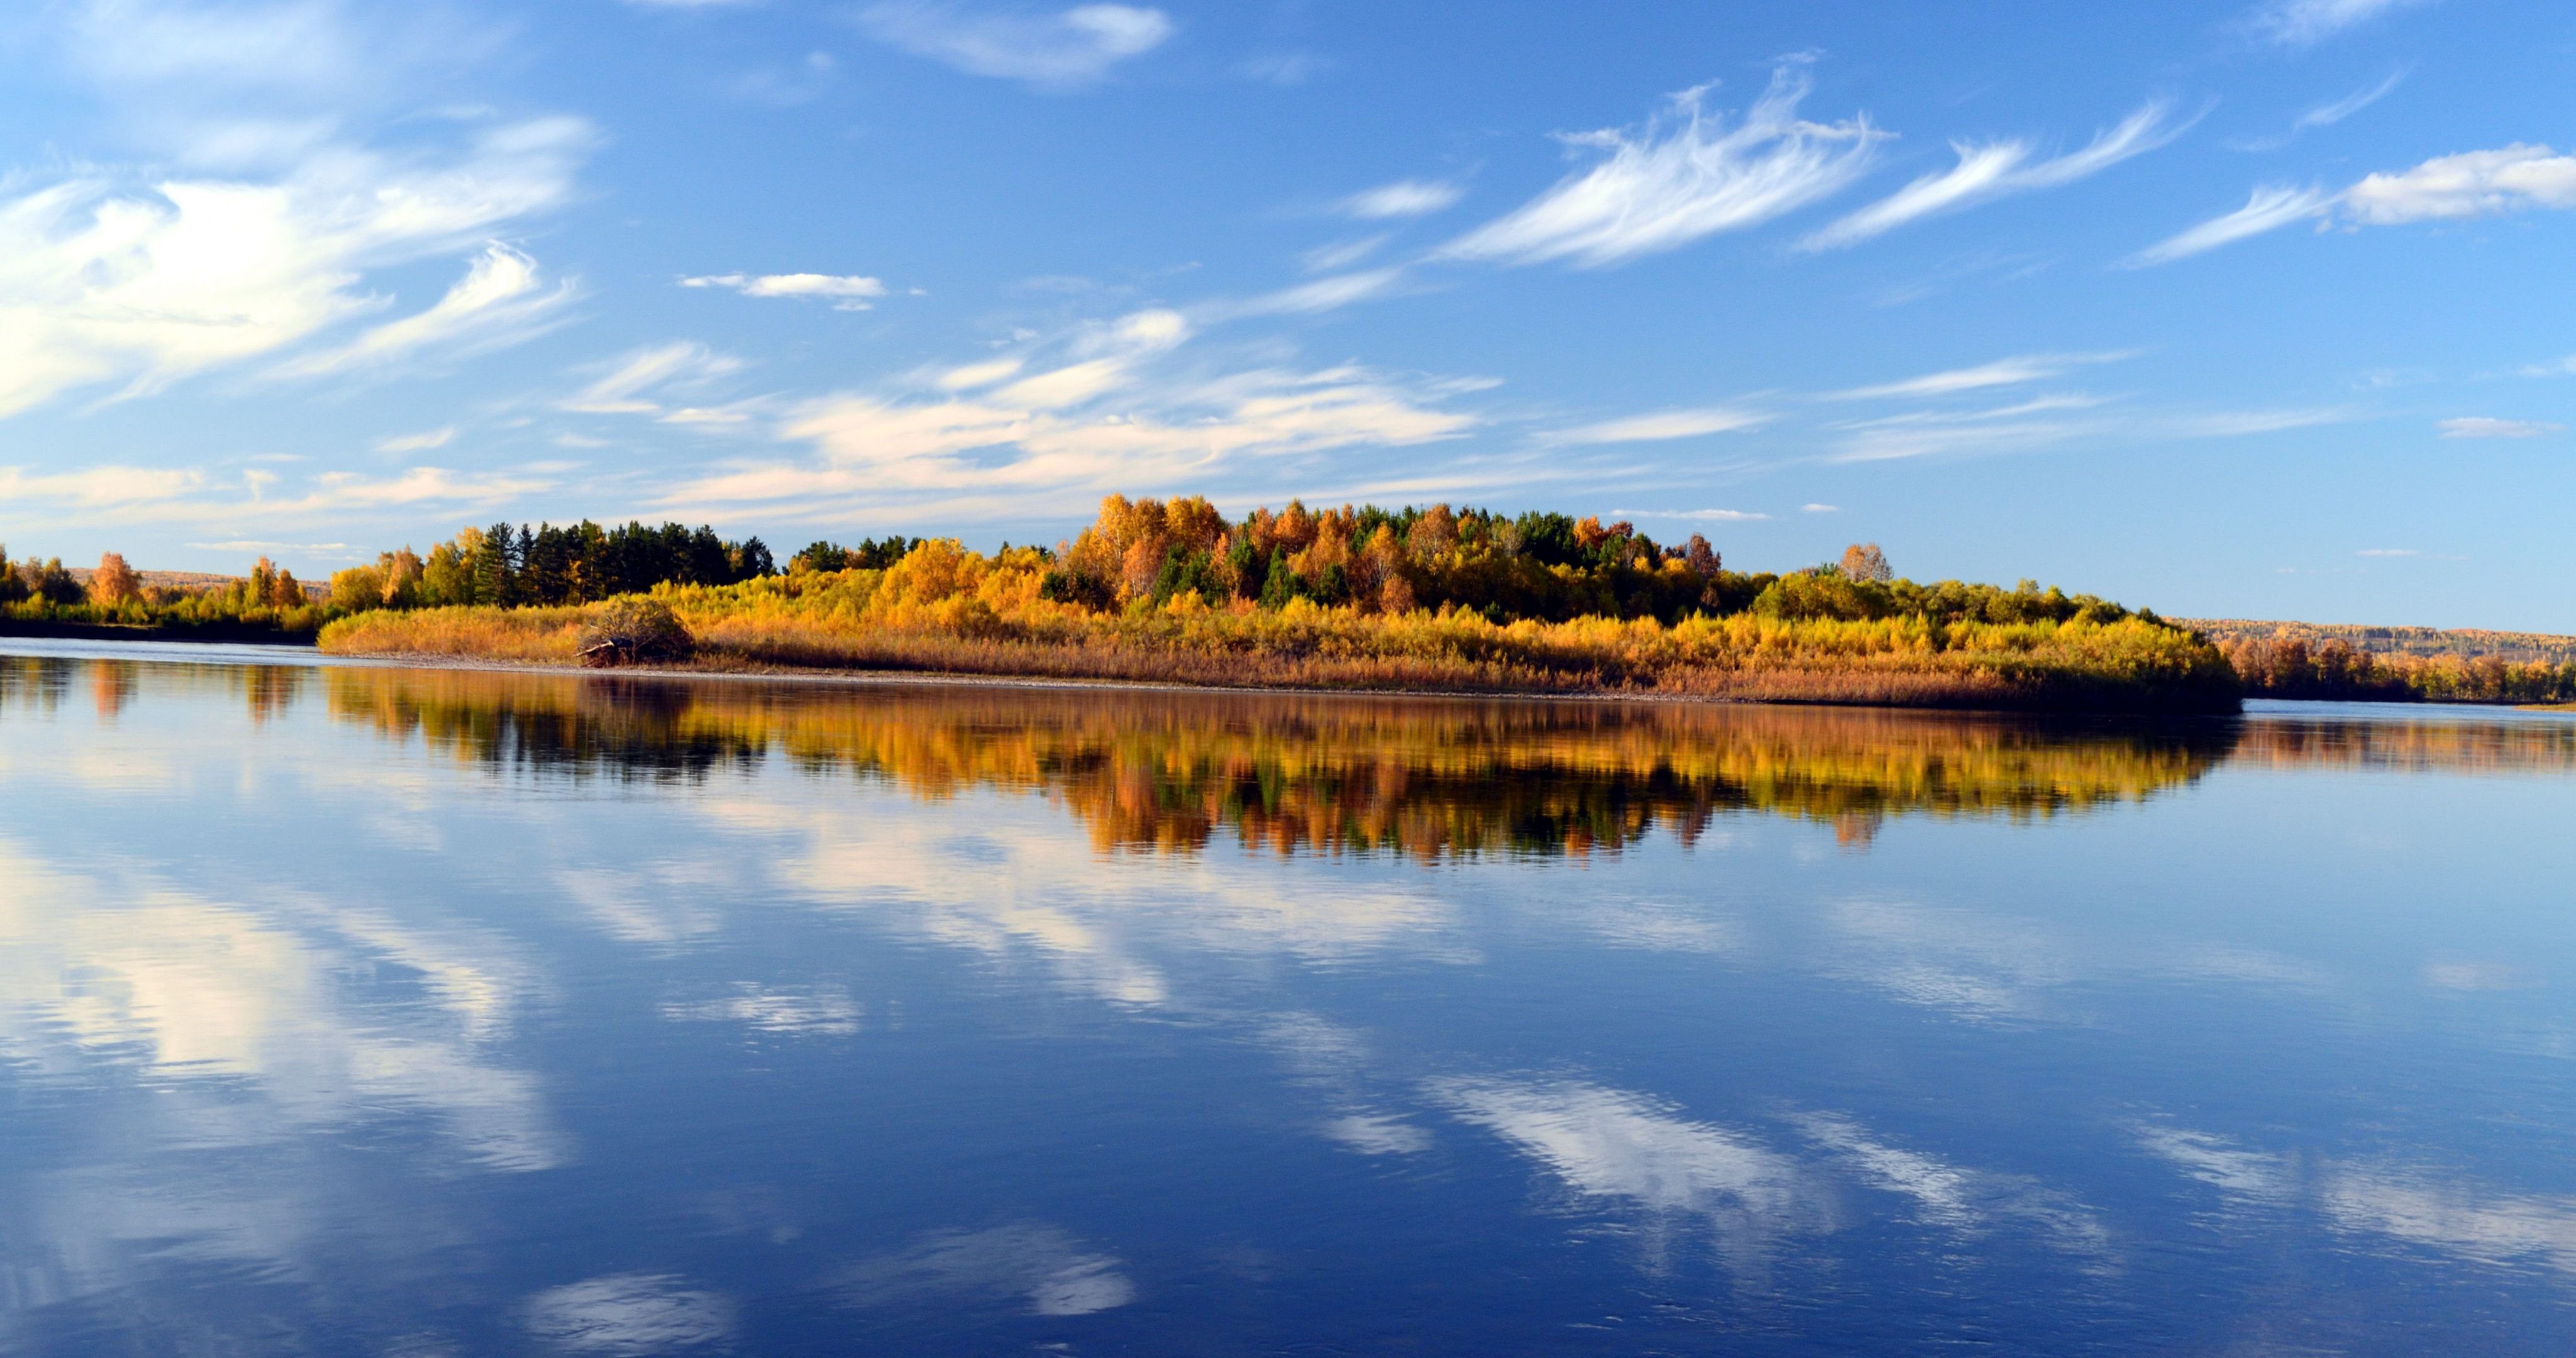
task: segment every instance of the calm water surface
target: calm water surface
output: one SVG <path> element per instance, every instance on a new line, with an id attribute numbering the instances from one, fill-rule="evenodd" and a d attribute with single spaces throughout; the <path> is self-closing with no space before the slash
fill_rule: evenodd
<path id="1" fill-rule="evenodd" d="M 2277 706 L 2226 722 L 2072 724 L 1884 713 L 617 680 L 264 663 L 274 655 L 14 645 L 0 663 L 0 1351 L 40 1354 L 1913 1354 L 2555 1354 L 2576 1341 L 2576 721 L 2548 714 Z"/>

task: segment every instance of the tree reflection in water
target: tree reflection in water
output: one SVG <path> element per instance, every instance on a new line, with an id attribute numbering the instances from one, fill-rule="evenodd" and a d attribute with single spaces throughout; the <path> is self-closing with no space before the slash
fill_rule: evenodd
<path id="1" fill-rule="evenodd" d="M 1614 853 L 1658 828 L 1689 844 L 1723 812 L 1759 811 L 1827 823 L 1846 845 L 1865 845 L 1888 816 L 2043 818 L 2142 799 L 2197 778 L 2226 758 L 2241 736 L 2235 721 L 2108 722 L 1872 710 L 1647 703 L 1582 703 L 921 685 L 866 686 L 620 679 L 455 671 L 348 669 L 327 672 L 333 714 L 474 762 L 578 777 L 699 778 L 776 755 L 812 772 L 879 780 L 934 800 L 981 788 L 1039 791 L 1078 817 L 1103 852 L 1197 853 L 1222 830 L 1244 845 L 1283 853 L 1401 853 L 1427 862 L 1461 855 Z"/>

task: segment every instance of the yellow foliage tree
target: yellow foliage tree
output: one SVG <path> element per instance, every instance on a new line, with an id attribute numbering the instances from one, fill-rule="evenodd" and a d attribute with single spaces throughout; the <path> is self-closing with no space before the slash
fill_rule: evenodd
<path id="1" fill-rule="evenodd" d="M 103 607 L 115 608 L 141 597 L 141 580 L 119 553 L 109 552 L 103 555 L 88 587 L 92 601 Z"/>

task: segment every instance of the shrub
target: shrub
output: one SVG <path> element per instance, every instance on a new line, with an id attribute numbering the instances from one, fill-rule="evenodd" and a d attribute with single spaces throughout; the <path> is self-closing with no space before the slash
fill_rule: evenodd
<path id="1" fill-rule="evenodd" d="M 584 666 L 600 667 L 654 661 L 674 661 L 686 658 L 695 651 L 695 640 L 666 603 L 657 599 L 628 597 L 614 600 L 592 611 L 581 632 L 576 653 Z"/>

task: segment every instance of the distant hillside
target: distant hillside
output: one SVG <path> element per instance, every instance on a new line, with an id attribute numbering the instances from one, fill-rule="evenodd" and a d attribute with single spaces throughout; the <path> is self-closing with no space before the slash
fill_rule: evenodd
<path id="1" fill-rule="evenodd" d="M 136 574 L 144 586 L 193 590 L 228 587 L 246 578 L 219 574 L 149 570 L 138 570 Z M 301 585 L 307 597 L 317 600 L 327 599 L 329 591 L 328 583 L 301 581 Z M 96 569 L 91 567 L 67 567 L 67 573 L 86 588 Z"/>
<path id="2" fill-rule="evenodd" d="M 2337 639 L 2359 653 L 2427 658 L 2454 657 L 2464 660 L 2491 657 L 2512 663 L 2546 662 L 2557 666 L 2576 662 L 2576 636 L 2467 629 L 2341 625 L 2230 619 L 2170 619 L 2177 624 L 2204 632 L 2214 641 L 2229 648 L 2251 642 L 2304 642 L 2312 649 Z"/>

